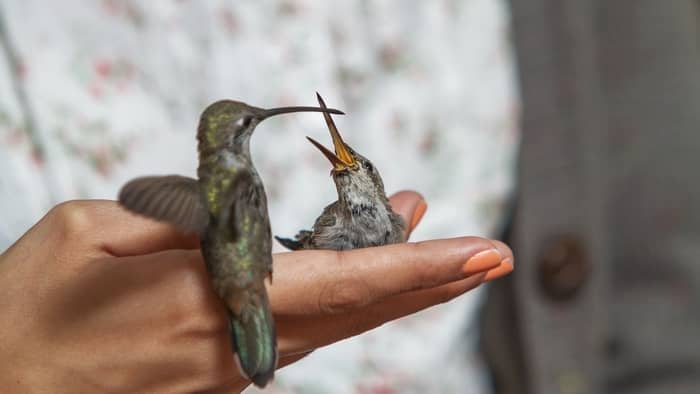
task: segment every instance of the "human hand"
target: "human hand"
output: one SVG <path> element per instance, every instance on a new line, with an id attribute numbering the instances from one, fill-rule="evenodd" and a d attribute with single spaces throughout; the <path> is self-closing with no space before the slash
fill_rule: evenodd
<path id="1" fill-rule="evenodd" d="M 502 242 L 473 237 L 463 237 L 415 243 L 401 244 L 339 252 L 315 250 L 291 252 L 276 254 L 273 285 L 269 287 L 272 308 L 278 330 L 278 343 L 282 357 L 280 367 L 288 364 L 285 357 L 296 353 L 307 354 L 312 350 L 369 330 L 387 322 L 452 299 L 483 283 L 511 273 L 513 266 L 513 254 Z M 390 200 L 393 210 L 404 218 L 409 235 L 420 221 L 427 207 L 418 193 L 405 191 L 393 195 Z M 477 254 L 481 256 L 466 263 L 469 259 Z"/>
<path id="2" fill-rule="evenodd" d="M 211 289 L 195 238 L 183 236 L 169 226 L 129 214 L 110 201 L 74 201 L 57 206 L 0 257 L 0 385 L 12 392 L 50 392 L 58 389 L 67 392 L 169 392 L 243 389 L 248 383 L 238 373 L 231 354 L 225 308 Z M 450 299 L 488 280 L 512 270 L 512 255 L 505 245 L 477 238 L 460 238 L 344 252 L 310 251 L 276 254 L 274 284 L 268 288 L 277 328 L 282 367 L 316 348 L 365 331 L 384 322 Z M 391 201 L 397 211 L 409 218 L 415 209 L 416 198 L 401 196 Z M 464 261 L 478 252 L 493 249 L 500 251 L 481 254 L 482 270 L 467 263 L 467 274 L 462 269 Z M 475 273 L 499 265 L 486 273 Z"/>

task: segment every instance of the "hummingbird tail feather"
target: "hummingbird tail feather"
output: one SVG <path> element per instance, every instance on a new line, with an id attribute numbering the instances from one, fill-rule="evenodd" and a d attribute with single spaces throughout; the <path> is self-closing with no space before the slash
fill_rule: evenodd
<path id="1" fill-rule="evenodd" d="M 280 244 L 288 249 L 293 250 L 299 250 L 303 248 L 303 247 L 302 243 L 298 240 L 294 240 L 287 238 L 283 238 L 276 236 L 275 237 L 275 238 Z"/>
<path id="2" fill-rule="evenodd" d="M 302 230 L 296 235 L 294 240 L 287 238 L 282 238 L 275 235 L 275 239 L 283 246 L 291 250 L 295 250 L 306 249 L 312 235 L 312 231 L 306 230 Z"/>
<path id="3" fill-rule="evenodd" d="M 263 302 L 257 305 L 246 305 L 242 310 L 240 316 L 230 318 L 232 344 L 241 372 L 257 386 L 263 388 L 273 378 L 277 363 L 277 354 L 276 335 L 273 318 L 268 304 L 267 295 L 263 293 Z"/>

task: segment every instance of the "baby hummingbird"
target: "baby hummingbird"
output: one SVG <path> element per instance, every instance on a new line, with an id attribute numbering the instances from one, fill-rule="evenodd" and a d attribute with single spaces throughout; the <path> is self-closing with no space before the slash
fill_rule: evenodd
<path id="1" fill-rule="evenodd" d="M 264 280 L 272 275 L 271 235 L 266 196 L 262 182 L 252 163 L 249 147 L 250 138 L 257 125 L 263 120 L 275 115 L 293 112 L 311 111 L 343 114 L 339 110 L 314 107 L 286 107 L 271 109 L 260 109 L 238 101 L 222 100 L 211 104 L 201 115 L 197 133 L 199 162 L 196 179 L 176 175 L 143 177 L 132 180 L 121 189 L 118 199 L 122 206 L 136 213 L 173 224 L 182 231 L 198 234 L 201 240 L 201 251 L 214 289 L 228 307 L 232 346 L 243 374 L 259 387 L 264 387 L 273 377 L 277 360 L 276 335 Z"/>
<path id="2" fill-rule="evenodd" d="M 308 136 L 309 141 L 323 153 L 333 166 L 331 173 L 337 189 L 338 200 L 325 207 L 322 213 L 315 222 L 311 231 L 303 230 L 298 233 L 294 240 L 285 238 L 275 237 L 281 244 L 291 250 L 306 249 L 321 249 L 344 250 L 404 242 L 406 238 L 405 232 L 406 226 L 402 217 L 393 211 L 386 196 L 383 183 L 378 171 L 370 161 L 345 144 L 329 114 L 325 112 L 323 114 L 334 144 L 335 154 Z M 320 107 L 325 109 L 326 105 L 318 92 L 317 97 Z"/>

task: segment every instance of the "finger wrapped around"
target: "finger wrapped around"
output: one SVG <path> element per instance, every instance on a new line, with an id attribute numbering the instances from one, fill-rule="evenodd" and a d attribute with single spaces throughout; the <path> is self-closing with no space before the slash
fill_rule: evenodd
<path id="1" fill-rule="evenodd" d="M 474 237 L 457 238 L 386 246 L 339 252 L 333 251 L 305 251 L 275 255 L 275 280 L 269 288 L 274 313 L 278 316 L 327 315 L 352 312 L 366 306 L 396 295 L 422 289 L 427 289 L 463 279 L 476 272 L 485 271 L 498 265 L 503 258 L 490 240 Z"/>
<path id="2" fill-rule="evenodd" d="M 62 203 L 54 207 L 41 222 L 49 222 L 50 236 L 59 246 L 72 251 L 79 250 L 81 255 L 95 255 L 91 252 L 100 252 L 96 255 L 106 255 L 119 257 L 143 255 L 171 249 L 195 249 L 199 247 L 199 239 L 196 235 L 183 233 L 170 224 L 154 220 L 128 211 L 114 201 L 98 200 L 75 200 Z"/>
<path id="3" fill-rule="evenodd" d="M 432 288 L 413 291 L 394 296 L 374 304 L 366 306 L 344 314 L 326 315 L 321 315 L 304 318 L 301 325 L 298 320 L 282 317 L 277 319 L 277 327 L 279 334 L 279 347 L 282 354 L 306 352 L 370 330 L 390 321 L 412 314 L 432 306 L 449 301 L 480 285 L 487 273 L 480 273 L 461 280 Z"/>

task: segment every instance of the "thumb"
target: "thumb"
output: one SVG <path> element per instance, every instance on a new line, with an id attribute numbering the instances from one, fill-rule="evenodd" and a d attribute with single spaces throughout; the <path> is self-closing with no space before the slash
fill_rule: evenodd
<path id="1" fill-rule="evenodd" d="M 414 191 L 401 191 L 394 194 L 389 198 L 392 209 L 403 218 L 407 226 L 407 238 L 420 221 L 427 210 L 427 204 L 421 195 Z"/>

